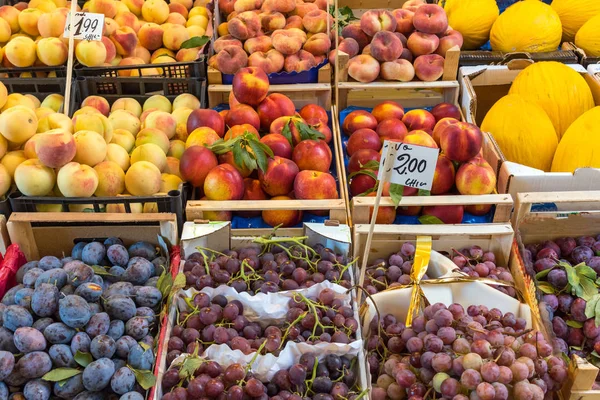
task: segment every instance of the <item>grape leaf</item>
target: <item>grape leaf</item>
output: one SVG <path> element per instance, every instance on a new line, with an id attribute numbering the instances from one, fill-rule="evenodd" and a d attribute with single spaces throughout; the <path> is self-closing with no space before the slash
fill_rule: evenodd
<path id="1" fill-rule="evenodd" d="M 432 215 L 423 215 L 419 217 L 419 221 L 420 223 L 425 225 L 434 224 L 443 224 L 445 223 L 438 218 Z"/>
<path id="2" fill-rule="evenodd" d="M 65 380 L 74 376 L 82 373 L 82 371 L 78 369 L 72 368 L 57 368 L 45 374 L 42 378 L 42 380 L 53 382 L 57 382 Z"/>
<path id="3" fill-rule="evenodd" d="M 585 310 L 585 314 L 588 319 L 594 317 L 595 315 L 595 309 L 597 304 L 600 299 L 600 294 L 595 294 L 591 299 L 587 301 Z"/>
<path id="4" fill-rule="evenodd" d="M 393 202 L 394 202 L 395 208 L 397 208 L 402 199 L 404 190 L 404 186 L 402 185 L 391 183 L 389 189 L 390 196 Z"/>
<path id="5" fill-rule="evenodd" d="M 550 283 L 546 282 L 539 282 L 538 285 L 539 288 L 543 293 L 548 294 L 555 294 L 556 292 L 556 290 Z"/>
<path id="6" fill-rule="evenodd" d="M 145 391 L 152 387 L 156 384 L 156 378 L 152 372 L 148 370 L 137 370 L 128 365 L 127 367 L 135 374 L 136 380 Z"/>
<path id="7" fill-rule="evenodd" d="M 76 355 L 75 353 L 74 359 L 80 366 L 85 367 L 93 361 L 93 358 L 91 354 L 87 352 L 82 352 L 79 350 L 77 350 Z"/>
<path id="8" fill-rule="evenodd" d="M 576 328 L 581 328 L 583 327 L 583 323 L 578 321 L 571 320 L 567 320 L 566 323 L 569 327 Z"/>
<path id="9" fill-rule="evenodd" d="M 179 47 L 185 49 L 199 47 L 203 46 L 210 41 L 210 37 L 205 35 L 203 36 L 195 36 L 183 42 Z"/>

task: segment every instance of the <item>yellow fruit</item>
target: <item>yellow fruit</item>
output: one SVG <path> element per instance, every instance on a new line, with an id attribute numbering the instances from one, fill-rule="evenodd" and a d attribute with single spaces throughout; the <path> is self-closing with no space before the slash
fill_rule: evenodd
<path id="1" fill-rule="evenodd" d="M 545 171 L 549 171 L 551 166 L 554 153 L 558 144 L 558 139 L 551 121 L 543 109 L 538 105 L 518 95 L 509 94 L 497 101 L 487 113 L 481 125 L 481 130 L 492 134 L 507 160 Z"/>
<path id="2" fill-rule="evenodd" d="M 1 114 L 0 115 L 0 134 L 9 141 L 15 143 L 23 143 L 36 134 L 38 123 L 37 117 L 34 111 L 27 107 L 21 105 L 17 105 L 8 109 Z"/>
<path id="3" fill-rule="evenodd" d="M 36 43 L 31 39 L 27 37 L 20 37 L 22 36 L 13 38 L 9 41 L 4 49 L 4 54 L 8 61 L 17 67 L 28 67 L 33 65 L 36 60 Z"/>
<path id="4" fill-rule="evenodd" d="M 600 107 L 595 107 L 580 116 L 569 128 L 565 133 L 557 148 L 551 168 L 552 172 L 573 172 L 578 168 L 589 167 L 600 168 L 600 126 L 597 121 L 600 120 Z"/>
<path id="5" fill-rule="evenodd" d="M 575 37 L 575 44 L 577 46 L 585 51 L 587 56 L 600 57 L 600 13 L 598 15 L 592 18 L 580 28 Z"/>
<path id="6" fill-rule="evenodd" d="M 449 24 L 453 29 L 458 31 L 462 34 L 464 42 L 462 48 L 465 50 L 474 50 L 478 49 L 488 41 L 491 28 L 499 15 L 499 9 L 495 0 L 446 0 L 444 7 L 448 18 Z"/>
<path id="7" fill-rule="evenodd" d="M 553 0 L 551 6 L 557 13 L 559 16 L 562 24 L 563 34 L 563 41 L 567 41 L 572 42 L 580 28 L 589 20 L 600 13 L 600 1 L 594 0 Z"/>
<path id="8" fill-rule="evenodd" d="M 591 91 L 584 78 L 578 72 L 566 65 L 558 62 L 539 62 L 529 66 L 519 73 L 512 84 L 509 94 L 518 94 L 540 105 L 552 121 L 559 140 L 570 125 L 580 116 L 588 110 L 594 107 L 594 101 Z"/>
<path id="9" fill-rule="evenodd" d="M 514 4 L 505 10 L 496 20 L 492 27 L 490 35 L 491 46 L 494 51 L 512 52 L 516 51 L 537 52 L 556 51 L 561 41 L 562 33 L 562 27 L 559 16 L 550 6 L 538 1 L 522 1 Z"/>

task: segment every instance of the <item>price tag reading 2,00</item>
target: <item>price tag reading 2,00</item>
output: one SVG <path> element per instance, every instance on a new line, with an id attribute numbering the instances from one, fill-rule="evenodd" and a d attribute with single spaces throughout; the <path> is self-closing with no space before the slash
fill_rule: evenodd
<path id="1" fill-rule="evenodd" d="M 438 149 L 399 142 L 385 141 L 382 150 L 382 154 L 378 176 L 378 180 L 389 182 L 418 189 L 431 190 L 435 170 L 439 153 Z M 384 171 L 385 159 L 388 152 L 393 159 L 393 165 L 386 171 Z"/>
<path id="2" fill-rule="evenodd" d="M 72 22 L 74 30 L 73 35 L 74 39 L 85 40 L 95 40 L 97 41 L 102 39 L 102 35 L 104 24 L 104 15 L 96 13 L 77 12 L 73 16 Z M 63 37 L 67 38 L 69 37 L 70 27 L 68 23 L 65 26 Z M 67 17 L 67 22 L 69 21 L 69 17 Z"/>

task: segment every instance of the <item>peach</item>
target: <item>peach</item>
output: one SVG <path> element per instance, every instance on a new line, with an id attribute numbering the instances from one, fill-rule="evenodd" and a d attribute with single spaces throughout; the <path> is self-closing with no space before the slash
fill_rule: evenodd
<path id="1" fill-rule="evenodd" d="M 269 32 L 285 28 L 286 24 L 286 18 L 282 13 L 273 11 L 274 12 L 269 12 L 261 13 L 259 16 L 261 20 L 261 24 L 263 32 Z"/>
<path id="2" fill-rule="evenodd" d="M 283 135 L 284 129 L 289 128 L 290 134 L 285 137 L 291 136 L 292 142 L 293 145 L 297 145 L 302 139 L 299 129 L 299 124 L 303 124 L 306 122 L 297 115 L 292 116 L 283 116 L 276 119 L 271 123 L 269 130 L 270 133 L 275 133 Z"/>
<path id="3" fill-rule="evenodd" d="M 7 169 L 7 168 L 0 164 L 0 194 L 1 196 L 5 196 L 7 194 L 11 187 L 12 179 Z"/>
<path id="4" fill-rule="evenodd" d="M 332 16 L 327 12 L 319 9 L 308 12 L 302 19 L 303 25 L 307 32 L 316 33 L 321 33 L 330 31 L 334 23 Z"/>
<path id="5" fill-rule="evenodd" d="M 410 34 L 414 31 L 413 19 L 414 15 L 412 11 L 405 9 L 397 9 L 392 11 L 392 15 L 393 15 L 397 23 L 396 28 L 396 32 L 398 32 L 408 36 Z"/>
<path id="6" fill-rule="evenodd" d="M 321 120 L 316 118 L 309 118 L 306 122 L 309 127 L 323 135 L 320 139 L 326 143 L 330 143 L 333 137 L 331 130 L 328 125 Z"/>
<path id="7" fill-rule="evenodd" d="M 382 206 L 384 207 L 379 207 L 377 215 L 375 219 L 376 224 L 393 224 L 395 220 L 396 216 L 396 211 L 395 207 L 387 206 Z M 370 207 L 369 222 L 373 218 L 374 207 Z M 372 192 L 366 195 L 372 198 L 376 196 L 376 192 Z"/>
<path id="8" fill-rule="evenodd" d="M 152 22 L 158 24 L 164 23 L 167 19 L 169 15 L 169 6 L 165 1 L 161 0 L 146 0 L 142 6 L 141 11 L 143 18 L 146 22 Z"/>
<path id="9" fill-rule="evenodd" d="M 140 131 L 136 137 L 135 146 L 138 147 L 144 144 L 148 143 L 152 143 L 157 145 L 163 150 L 166 155 L 169 149 L 169 139 L 165 133 L 158 129 L 152 128 L 145 128 Z"/>
<path id="10" fill-rule="evenodd" d="M 171 157 L 167 157 L 167 165 L 165 169 L 165 173 L 171 174 L 177 176 L 181 179 L 180 170 L 180 163 L 179 158 Z"/>
<path id="11" fill-rule="evenodd" d="M 250 133 L 254 135 L 258 139 L 260 139 L 260 135 L 255 127 L 249 124 L 240 124 L 231 127 L 225 134 L 224 139 L 226 141 L 245 134 L 246 133 Z"/>
<path id="12" fill-rule="evenodd" d="M 435 217 L 442 221 L 445 224 L 460 224 L 462 221 L 464 213 L 464 207 L 461 205 L 454 205 L 452 206 L 431 206 L 423 207 L 423 215 L 430 215 Z"/>
<path id="13" fill-rule="evenodd" d="M 115 31 L 119 28 L 119 26 L 116 21 L 110 18 L 105 18 L 103 33 L 103 35 L 108 37 L 109 36 Z"/>
<path id="14" fill-rule="evenodd" d="M 248 59 L 248 66 L 262 69 L 266 74 L 276 73 L 282 70 L 285 60 L 283 55 L 279 51 L 272 49 L 265 53 L 261 52 L 256 52 L 250 55 Z"/>
<path id="15" fill-rule="evenodd" d="M 135 196 L 148 196 L 153 195 L 159 192 L 161 183 L 161 172 L 153 163 L 146 161 L 139 161 L 132 164 L 126 173 L 125 178 L 125 186 L 128 193 Z"/>
<path id="16" fill-rule="evenodd" d="M 426 0 L 407 0 L 402 6 L 403 9 L 406 9 L 411 11 L 414 12 L 420 7 L 426 4 Z"/>
<path id="17" fill-rule="evenodd" d="M 38 59 L 44 64 L 50 66 L 55 66 L 62 65 L 66 62 L 68 55 L 68 49 L 62 40 L 53 37 L 43 38 L 38 41 L 36 50 Z"/>
<path id="18" fill-rule="evenodd" d="M 133 13 L 129 12 L 121 12 L 123 13 L 118 13 L 114 18 L 115 22 L 120 26 L 122 27 L 126 26 L 132 28 L 136 33 L 139 29 L 139 22 L 137 18 Z"/>
<path id="19" fill-rule="evenodd" d="M 257 110 L 260 120 L 260 126 L 263 131 L 268 131 L 270 128 L 273 121 L 280 117 L 287 116 L 293 116 L 295 113 L 295 107 L 293 102 L 285 95 L 278 93 L 273 93 L 269 95 L 258 105 Z"/>
<path id="20" fill-rule="evenodd" d="M 142 46 L 138 44 L 135 48 L 131 54 L 131 57 L 138 58 L 142 59 L 145 65 L 146 64 L 150 63 L 151 54 L 150 53 L 147 49 Z M 135 70 L 131 72 L 131 76 L 139 76 L 139 71 Z M 149 69 L 145 69 L 141 71 L 144 76 Z"/>
<path id="21" fill-rule="evenodd" d="M 3 111 L 0 115 L 0 134 L 7 140 L 14 143 L 23 143 L 35 135 L 37 129 L 38 121 L 34 111 L 27 107 L 21 105 L 17 105 Z"/>
<path id="22" fill-rule="evenodd" d="M 179 160 L 185 150 L 185 142 L 184 142 L 180 140 L 173 140 L 169 142 L 169 149 L 167 153 L 167 162 L 169 157 L 175 158 Z"/>
<path id="23" fill-rule="evenodd" d="M 450 191 L 454 185 L 455 179 L 455 168 L 453 162 L 444 154 L 439 154 L 437 162 L 435 169 L 434 176 L 432 184 L 431 193 L 433 195 L 442 195 Z"/>
<path id="24" fill-rule="evenodd" d="M 95 41 L 81 40 L 76 46 L 75 51 L 76 57 L 78 62 L 84 65 L 89 67 L 93 67 L 102 65 L 105 61 L 107 57 L 107 53 L 106 48 L 101 41 Z"/>
<path id="25" fill-rule="evenodd" d="M 208 2 L 207 2 L 203 5 L 198 5 L 194 4 L 194 7 L 189 11 L 188 18 L 192 18 L 198 16 L 203 16 L 207 18 L 211 17 L 211 13 L 207 8 Z"/>
<path id="26" fill-rule="evenodd" d="M 193 61 L 197 60 L 199 56 L 202 52 L 200 47 L 197 47 L 193 48 L 182 48 L 177 52 L 176 57 L 176 61 L 180 62 L 187 61 Z"/>
<path id="27" fill-rule="evenodd" d="M 359 150 L 362 149 L 370 149 L 379 152 L 382 146 L 379 136 L 376 132 L 371 129 L 363 128 L 364 129 L 359 129 L 352 134 L 349 139 L 346 146 L 347 155 L 351 156 Z"/>
<path id="28" fill-rule="evenodd" d="M 14 174 L 16 167 L 23 162 L 28 159 L 25 155 L 23 150 L 18 150 L 16 151 L 11 151 L 5 154 L 0 161 L 1 165 L 5 167 L 9 174 L 11 178 L 14 178 Z"/>
<path id="29" fill-rule="evenodd" d="M 40 133 L 46 132 L 53 129 L 62 129 L 68 132 L 73 133 L 73 125 L 71 119 L 67 115 L 59 113 L 52 113 L 40 119 L 38 125 L 37 132 Z"/>
<path id="30" fill-rule="evenodd" d="M 29 159 L 37 159 L 37 156 L 35 152 L 35 143 L 39 137 L 41 135 L 37 134 L 33 136 L 25 143 L 25 144 L 20 147 L 22 147 L 24 151 L 24 155 Z"/>
<path id="31" fill-rule="evenodd" d="M 191 183 L 195 187 L 203 187 L 206 177 L 210 171 L 218 165 L 217 157 L 208 149 L 202 146 L 192 146 L 184 151 L 180 160 L 180 173 L 183 180 Z"/>
<path id="32" fill-rule="evenodd" d="M 262 0 L 237 0 L 234 5 L 234 11 L 238 13 L 241 13 L 247 11 L 252 11 L 260 9 L 260 8 L 262 4 Z"/>
<path id="33" fill-rule="evenodd" d="M 144 23 L 140 28 L 137 34 L 139 40 L 139 44 L 149 50 L 155 50 L 160 48 L 163 44 L 163 36 L 164 32 L 162 27 L 157 24 L 153 23 Z"/>
<path id="34" fill-rule="evenodd" d="M 313 118 L 317 118 L 326 124 L 330 121 L 327 113 L 324 108 L 318 105 L 314 104 L 308 104 L 300 109 L 299 113 L 302 118 L 307 121 Z"/>
<path id="35" fill-rule="evenodd" d="M 436 81 L 443 75 L 444 71 L 444 58 L 436 54 L 432 54 L 428 55 L 423 55 L 416 58 L 414 62 L 414 66 L 417 77 L 423 81 Z"/>
<path id="36" fill-rule="evenodd" d="M 114 18 L 117 12 L 117 8 L 116 1 L 112 0 L 90 0 L 88 4 L 88 11 L 94 13 L 99 13 L 104 15 L 109 18 Z"/>
<path id="37" fill-rule="evenodd" d="M 39 129 L 39 121 L 44 118 L 48 116 L 53 114 L 57 114 L 54 110 L 48 107 L 40 107 L 38 106 L 34 111 L 38 120 L 38 131 Z"/>
<path id="38" fill-rule="evenodd" d="M 396 20 L 390 11 L 379 9 L 377 10 L 369 10 L 362 15 L 360 19 L 360 27 L 366 35 L 373 37 L 377 31 L 388 31 L 392 32 L 396 31 L 397 24 Z"/>
<path id="39" fill-rule="evenodd" d="M 369 45 L 365 46 L 363 49 L 361 54 L 367 55 L 371 55 L 371 50 L 370 52 L 371 47 L 370 43 Z"/>
<path id="40" fill-rule="evenodd" d="M 98 177 L 98 184 L 94 195 L 100 197 L 113 197 L 123 193 L 125 190 L 125 174 L 118 164 L 112 161 L 103 161 L 95 166 L 94 169 Z"/>
<path id="41" fill-rule="evenodd" d="M 126 130 L 122 129 L 113 129 L 113 136 L 110 143 L 117 144 L 122 147 L 128 152 L 132 150 L 135 144 L 135 136 L 130 132 Z"/>
<path id="42" fill-rule="evenodd" d="M 445 128 L 448 125 L 454 124 L 454 123 L 458 122 L 458 120 L 453 118 L 441 118 L 436 124 L 433 131 L 432 136 L 438 145 L 439 147 L 440 143 L 440 137 L 441 133 Z"/>
<path id="43" fill-rule="evenodd" d="M 302 221 L 303 213 L 301 210 L 262 210 L 262 217 L 265 223 L 273 227 L 277 226 L 284 227 L 292 227 L 298 224 Z M 276 196 L 271 198 L 271 200 L 293 200 L 290 196 Z"/>
<path id="44" fill-rule="evenodd" d="M 403 52 L 405 47 L 406 49 L 407 43 L 407 37 L 403 34 L 398 32 L 394 32 L 394 35 L 399 38 L 403 46 Z"/>
<path id="45" fill-rule="evenodd" d="M 373 56 L 362 54 L 352 58 L 348 63 L 348 75 L 357 81 L 367 83 L 375 81 L 379 75 L 380 71 L 380 64 Z"/>
<path id="46" fill-rule="evenodd" d="M 50 37 L 54 37 L 58 38 L 62 37 L 64 31 L 64 27 L 66 23 L 66 14 L 59 10 L 55 10 L 55 11 L 48 13 L 43 14 L 39 17 L 37 25 L 38 30 L 41 36 L 45 38 Z"/>
<path id="47" fill-rule="evenodd" d="M 349 58 L 352 58 L 358 54 L 360 50 L 360 46 L 356 40 L 352 38 L 343 38 L 338 45 L 338 50 L 348 54 Z M 332 50 L 329 54 L 329 58 L 331 65 L 335 65 L 336 50 Z"/>
<path id="48" fill-rule="evenodd" d="M 111 40 L 115 46 L 117 53 L 122 56 L 127 56 L 131 55 L 138 44 L 138 38 L 136 32 L 131 28 L 127 26 L 122 26 L 110 35 Z"/>
<path id="49" fill-rule="evenodd" d="M 453 29 L 449 29 L 442 35 L 440 37 L 439 45 L 436 53 L 443 57 L 445 57 L 448 50 L 456 46 L 460 49 L 463 44 L 463 37 L 461 33 Z"/>
<path id="50" fill-rule="evenodd" d="M 449 103 L 440 103 L 431 110 L 431 114 L 435 117 L 437 123 L 444 118 L 452 118 L 457 120 L 461 120 L 461 114 L 459 108 L 453 104 Z"/>
<path id="51" fill-rule="evenodd" d="M 404 115 L 404 110 L 402 106 L 398 103 L 393 101 L 384 101 L 375 106 L 370 113 L 374 116 L 378 123 L 386 119 L 393 118 L 402 119 Z"/>
<path id="52" fill-rule="evenodd" d="M 348 163 L 348 169 L 349 173 L 357 172 L 361 170 L 363 166 L 372 161 L 380 162 L 381 153 L 372 149 L 365 148 L 356 150 L 352 155 Z M 367 168 L 371 170 L 376 170 L 371 168 Z"/>
<path id="53" fill-rule="evenodd" d="M 376 118 L 370 113 L 366 111 L 362 110 L 356 110 L 349 113 L 345 118 L 342 124 L 342 129 L 345 134 L 350 136 L 354 132 L 359 129 L 366 128 L 373 130 L 377 128 L 378 123 Z"/>
<path id="54" fill-rule="evenodd" d="M 456 173 L 456 186 L 459 192 L 464 195 L 483 195 L 492 193 L 496 187 L 496 175 L 494 171 L 484 158 L 479 155 L 471 159 L 461 165 Z"/>
<path id="55" fill-rule="evenodd" d="M 228 30 L 231 35 L 236 38 L 242 40 L 246 40 L 253 37 L 257 36 L 261 28 L 261 21 L 258 15 L 251 11 L 247 11 L 239 14 L 228 22 Z"/>
<path id="56" fill-rule="evenodd" d="M 211 145 L 215 142 L 220 139 L 219 135 L 212 129 L 208 127 L 199 127 L 192 131 L 188 137 L 185 143 L 185 149 L 189 148 L 193 146 L 202 146 L 206 147 Z"/>
<path id="57" fill-rule="evenodd" d="M 108 119 L 111 125 L 114 130 L 118 129 L 122 129 L 127 131 L 134 135 L 138 133 L 140 129 L 140 120 L 134 115 L 127 111 L 123 110 L 116 110 L 112 113 L 111 113 Z"/>
<path id="58" fill-rule="evenodd" d="M 0 7 L 0 17 L 9 23 L 12 34 L 17 33 L 20 29 L 18 18 L 20 11 L 16 8 L 12 6 L 5 5 Z"/>
<path id="59" fill-rule="evenodd" d="M 404 136 L 402 140 L 404 143 L 408 143 L 426 147 L 434 148 L 438 148 L 437 144 L 428 131 L 420 130 L 414 130 L 409 132 Z"/>
<path id="60" fill-rule="evenodd" d="M 14 179 L 17 189 L 23 194 L 27 196 L 46 196 L 53 190 L 56 179 L 55 173 L 53 169 L 45 166 L 37 159 L 32 159 L 24 161 L 17 166 L 14 172 Z"/>
<path id="61" fill-rule="evenodd" d="M 230 211 L 223 211 L 225 210 L 217 211 L 208 211 L 204 210 L 206 211 L 202 211 L 202 218 L 209 221 L 231 221 L 233 217 L 233 213 Z M 208 200 L 206 196 L 202 196 L 201 200 Z"/>
<path id="62" fill-rule="evenodd" d="M 166 165 L 166 154 L 158 145 L 151 143 L 147 143 L 135 148 L 131 154 L 131 158 L 130 161 L 132 165 L 140 161 L 146 161 L 150 162 L 156 166 L 161 172 L 165 169 Z"/>
<path id="63" fill-rule="evenodd" d="M 277 30 L 273 32 L 271 38 L 273 47 L 278 51 L 284 55 L 289 55 L 297 53 L 302 47 L 307 40 L 306 33 L 299 29 L 291 28 L 292 29 Z"/>
<path id="64" fill-rule="evenodd" d="M 173 112 L 178 109 L 185 108 L 193 110 L 200 108 L 200 102 L 197 97 L 192 94 L 184 93 L 179 95 L 175 98 L 173 102 L 172 107 Z"/>
<path id="65" fill-rule="evenodd" d="M 178 13 L 171 12 L 165 22 L 165 24 L 170 24 L 177 25 L 181 26 L 185 28 L 187 23 L 187 22 L 186 18 L 182 15 Z"/>
<path id="66" fill-rule="evenodd" d="M 225 120 L 225 124 L 228 126 L 233 127 L 237 125 L 248 124 L 256 130 L 260 129 L 260 121 L 258 113 L 251 107 L 245 104 L 239 104 L 229 111 Z"/>
<path id="67" fill-rule="evenodd" d="M 294 15 L 299 15 L 297 16 L 303 17 L 308 13 L 315 10 L 319 10 L 318 6 L 313 3 L 308 2 L 304 3 L 298 3 L 296 4 L 296 8 L 294 11 Z"/>
<path id="68" fill-rule="evenodd" d="M 219 9 L 224 15 L 228 15 L 232 13 L 234 9 L 235 0 L 218 0 L 218 3 Z"/>
<path id="69" fill-rule="evenodd" d="M 264 0 L 260 9 L 264 12 L 276 11 L 284 14 L 293 12 L 296 7 L 296 0 Z"/>
<path id="70" fill-rule="evenodd" d="M 339 198 L 336 180 L 327 172 L 323 172 L 311 170 L 305 170 L 299 172 L 294 181 L 294 194 L 299 199 L 311 199 L 315 200 L 324 199 L 335 199 Z"/>
<path id="71" fill-rule="evenodd" d="M 42 14 L 41 10 L 34 8 L 29 8 L 22 11 L 18 16 L 18 21 L 22 32 L 34 37 L 39 35 L 40 33 L 38 29 L 38 21 Z"/>
<path id="72" fill-rule="evenodd" d="M 240 161 L 233 156 L 232 150 L 218 156 L 219 164 L 226 164 L 231 166 L 239 172 L 243 178 L 249 177 L 253 173 L 253 169 L 249 168 L 245 165 L 241 165 Z"/>
<path id="73" fill-rule="evenodd" d="M 115 57 L 122 57 L 117 66 L 128 66 L 141 65 L 145 64 L 144 60 L 140 58 L 136 57 L 123 57 L 120 54 Z M 132 69 L 130 70 L 119 70 L 118 73 L 119 76 L 134 76 L 134 74 L 138 74 L 137 70 Z M 115 49 L 116 51 L 116 46 Z"/>
<path id="74" fill-rule="evenodd" d="M 143 111 L 155 108 L 159 110 L 159 111 L 163 111 L 167 113 L 171 113 L 172 109 L 172 105 L 169 99 L 162 95 L 154 95 L 145 100 L 143 107 Z"/>
<path id="75" fill-rule="evenodd" d="M 221 164 L 210 170 L 206 176 L 203 187 L 206 197 L 210 200 L 242 200 L 244 193 L 244 185 L 243 178 L 239 171 L 229 164 Z"/>
<path id="76" fill-rule="evenodd" d="M 284 70 L 289 73 L 292 72 L 299 72 L 308 70 L 317 66 L 316 61 L 312 54 L 304 50 L 300 50 L 297 54 L 290 55 L 285 58 L 284 66 Z"/>
<path id="77" fill-rule="evenodd" d="M 274 155 L 282 158 L 291 159 L 292 155 L 292 146 L 290 143 L 283 135 L 275 133 L 270 133 L 264 136 L 259 140 L 270 148 Z"/>
<path id="78" fill-rule="evenodd" d="M 380 74 L 383 79 L 391 81 L 396 81 L 407 82 L 412 81 L 415 75 L 415 71 L 414 67 L 412 63 L 406 60 L 402 59 L 397 59 L 397 60 L 385 62 L 381 65 L 381 70 Z"/>
<path id="79" fill-rule="evenodd" d="M 170 114 L 166 112 L 162 111 L 152 111 L 146 118 L 143 125 L 144 128 L 154 128 L 159 130 L 163 132 L 170 139 L 175 136 L 176 127 L 177 123 L 174 117 Z"/>
<path id="80" fill-rule="evenodd" d="M 51 168 L 58 168 L 68 163 L 74 158 L 76 151 L 75 141 L 72 134 L 70 132 L 60 129 L 56 129 L 45 132 L 39 135 L 35 142 L 35 153 L 42 164 Z"/>
<path id="81" fill-rule="evenodd" d="M 317 33 L 308 38 L 304 46 L 304 50 L 316 56 L 318 55 L 322 55 L 327 53 L 331 47 L 331 41 L 328 35 L 324 33 Z"/>
<path id="82" fill-rule="evenodd" d="M 331 150 L 325 141 L 319 140 L 302 140 L 293 150 L 292 159 L 296 164 L 300 170 L 314 170 L 324 172 L 328 172 L 330 168 L 332 159 L 332 154 Z"/>
<path id="83" fill-rule="evenodd" d="M 289 16 L 286 20 L 286 24 L 283 29 L 289 29 L 293 28 L 300 29 L 304 29 L 303 24 L 302 17 L 301 17 L 297 15 L 292 15 L 294 16 Z"/>
<path id="84" fill-rule="evenodd" d="M 398 141 L 402 141 L 402 140 L 408 132 L 406 127 L 403 122 L 399 119 L 394 118 L 390 118 L 384 120 L 378 124 L 376 131 L 380 139 L 382 144 L 385 140 Z"/>
<path id="85" fill-rule="evenodd" d="M 218 70 L 226 74 L 234 74 L 242 68 L 246 67 L 248 63 L 248 56 L 244 49 L 238 46 L 225 46 L 216 56 L 215 60 Z"/>
<path id="86" fill-rule="evenodd" d="M 121 4 L 122 2 L 128 9 L 131 12 L 137 16 L 141 16 L 142 5 L 143 7 L 144 1 L 142 0 L 121 0 Z"/>
<path id="87" fill-rule="evenodd" d="M 208 127 L 212 129 L 216 132 L 219 137 L 223 137 L 224 133 L 224 121 L 222 117 L 219 113 L 214 110 L 208 109 L 198 109 L 191 112 L 188 118 L 187 125 L 187 131 L 192 132 L 199 127 Z"/>
<path id="88" fill-rule="evenodd" d="M 258 36 L 260 37 L 249 38 L 244 44 L 244 48 L 248 54 L 252 54 L 257 51 L 264 52 L 269 51 L 272 47 L 272 42 L 270 36 Z"/>
<path id="89" fill-rule="evenodd" d="M 342 29 L 341 34 L 344 39 L 348 38 L 352 38 L 358 43 L 359 47 L 359 52 L 361 52 L 363 48 L 369 44 L 371 40 L 367 35 L 361 28 L 360 23 L 350 23 Z"/>
<path id="90" fill-rule="evenodd" d="M 35 111 L 36 107 L 35 103 L 28 97 L 18 93 L 12 93 L 7 95 L 5 100 L 4 105 L 0 111 L 4 112 L 8 109 L 18 105 L 23 106 L 30 109 L 30 110 Z M 47 107 L 52 109 L 55 111 L 53 107 Z"/>
<path id="91" fill-rule="evenodd" d="M 421 32 L 432 34 L 443 34 L 448 28 L 448 20 L 445 12 L 443 8 L 436 4 L 425 4 L 417 9 L 414 14 L 413 23 L 415 29 Z"/>
<path id="92" fill-rule="evenodd" d="M 127 171 L 130 165 L 130 157 L 127 151 L 116 143 L 109 143 L 107 146 L 107 155 L 105 161 L 111 161 L 116 163 L 122 171 Z"/>
<path id="93" fill-rule="evenodd" d="M 452 161 L 465 162 L 474 157 L 479 153 L 482 147 L 483 140 L 483 136 L 479 128 L 472 124 L 457 121 L 456 123 L 446 125 L 440 132 L 440 148 Z"/>
<path id="94" fill-rule="evenodd" d="M 106 158 L 107 148 L 107 144 L 103 137 L 97 132 L 85 130 L 74 133 L 74 138 L 77 150 L 73 161 L 83 164 L 94 166 Z"/>
<path id="95" fill-rule="evenodd" d="M 70 162 L 59 169 L 57 176 L 57 185 L 62 195 L 66 197 L 91 197 L 94 193 L 98 185 L 98 176 L 95 170 L 90 166 L 74 162 Z"/>
<path id="96" fill-rule="evenodd" d="M 5 57 L 11 64 L 17 67 L 28 67 L 33 65 L 36 60 L 36 51 L 37 45 L 33 40 L 27 37 L 19 36 L 20 37 L 15 37 L 9 41 L 3 49 Z"/>
<path id="97" fill-rule="evenodd" d="M 294 182 L 296 176 L 299 172 L 299 168 L 294 161 L 281 157 L 275 156 L 268 160 L 268 165 L 266 171 L 259 170 L 258 174 L 262 189 L 271 196 L 285 195 L 293 190 Z"/>
<path id="98" fill-rule="evenodd" d="M 108 116 L 110 112 L 110 106 L 107 100 L 100 96 L 87 96 L 80 105 L 83 107 L 88 106 L 92 107 L 96 109 L 101 113 L 106 116 Z"/>
<path id="99" fill-rule="evenodd" d="M 250 178 L 244 178 L 244 193 L 243 200 L 266 200 L 269 198 L 266 193 L 262 190 L 261 185 L 259 180 Z M 248 212 L 240 212 L 240 216 L 242 216 L 246 218 L 251 217 L 260 216 L 260 211 L 253 212 L 252 210 Z"/>
<path id="100" fill-rule="evenodd" d="M 437 35 L 420 32 L 415 32 L 408 37 L 407 43 L 407 47 L 415 57 L 434 53 L 437 49 L 439 45 L 439 39 Z"/>
<path id="101" fill-rule="evenodd" d="M 394 33 L 387 31 L 378 31 L 372 39 L 370 51 L 372 56 L 380 62 L 393 61 L 399 58 L 402 52 L 403 47 L 401 41 Z"/>
<path id="102" fill-rule="evenodd" d="M 161 184 L 160 193 L 167 193 L 175 190 L 179 190 L 179 187 L 183 182 L 179 176 L 166 173 L 161 174 Z"/>
<path id="103" fill-rule="evenodd" d="M 172 24 L 167 26 L 164 30 L 163 37 L 163 43 L 165 47 L 171 50 L 179 50 L 182 43 L 190 39 L 190 34 L 183 25 Z"/>
<path id="104" fill-rule="evenodd" d="M 61 112 L 63 106 L 64 100 L 64 96 L 60 94 L 55 93 L 47 96 L 44 99 L 40 104 L 40 107 L 47 107 L 52 109 L 56 112 Z"/>
<path id="105" fill-rule="evenodd" d="M 242 42 L 236 38 L 230 35 L 227 35 L 220 37 L 213 43 L 213 47 L 216 54 L 217 53 L 224 49 L 225 47 L 230 46 L 234 46 L 243 47 Z"/>
<path id="106" fill-rule="evenodd" d="M 139 118 L 142 112 L 142 107 L 138 101 L 132 98 L 123 97 L 116 100 L 111 107 L 111 112 L 115 112 L 117 110 L 124 110 L 129 112 L 133 115 Z"/>
<path id="107" fill-rule="evenodd" d="M 432 130 L 435 126 L 436 122 L 435 118 L 431 113 L 426 110 L 420 109 L 415 109 L 409 111 L 403 116 L 402 121 L 406 126 L 409 131 L 416 130 Z"/>

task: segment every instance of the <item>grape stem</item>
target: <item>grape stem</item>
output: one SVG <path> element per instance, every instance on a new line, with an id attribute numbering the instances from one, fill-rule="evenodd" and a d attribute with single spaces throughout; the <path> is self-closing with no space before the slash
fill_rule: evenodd
<path id="1" fill-rule="evenodd" d="M 316 335 L 317 328 L 320 327 L 324 332 L 328 329 L 335 329 L 335 326 L 326 326 L 321 323 L 317 312 L 317 308 L 327 309 L 327 307 L 321 305 L 309 299 L 301 293 L 295 293 L 294 296 L 294 300 L 298 301 L 296 298 L 296 296 L 300 297 L 301 301 L 305 303 L 308 307 L 315 318 L 315 324 L 314 324 L 311 336 L 308 338 L 314 340 L 319 338 Z"/>

